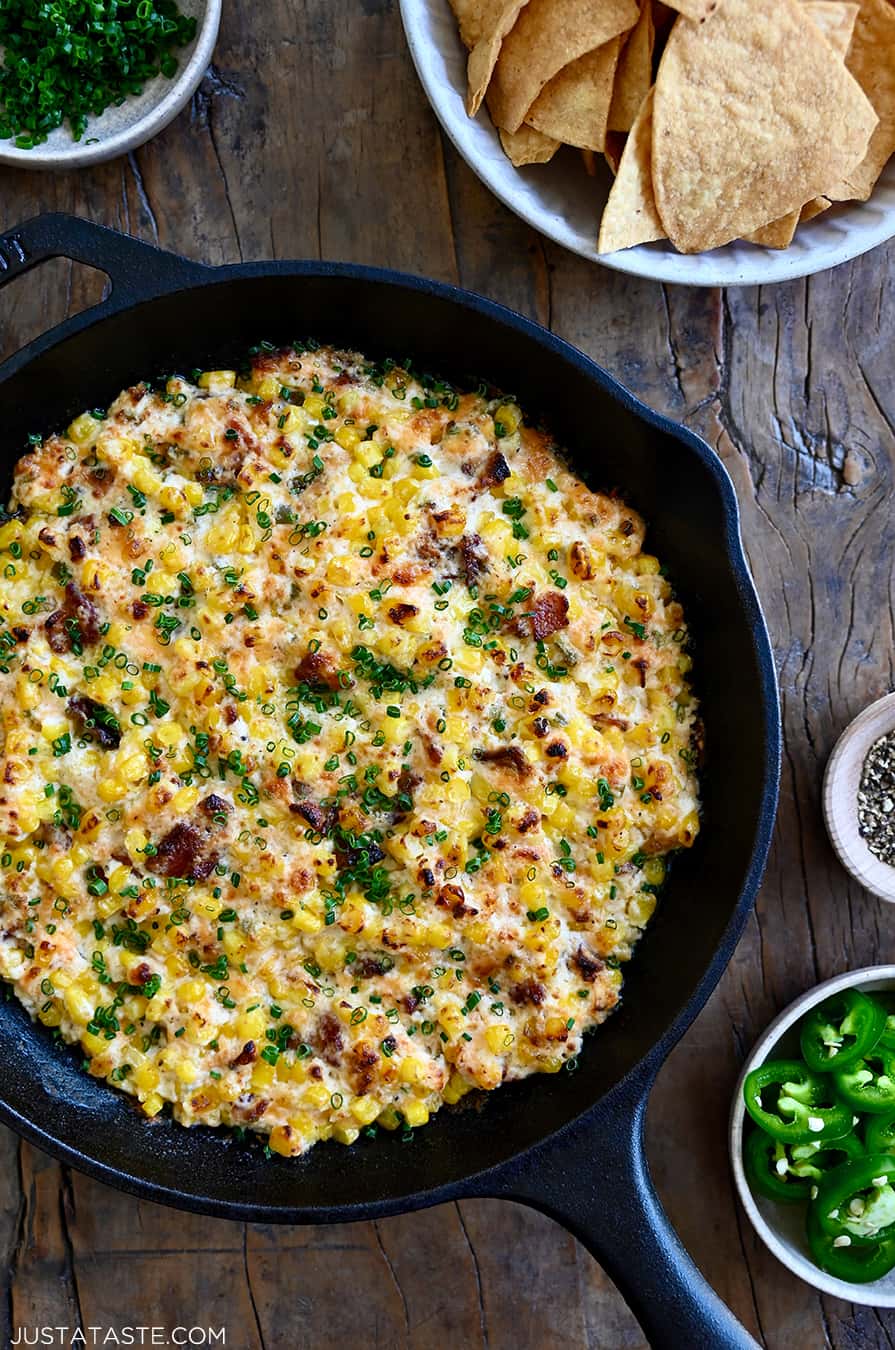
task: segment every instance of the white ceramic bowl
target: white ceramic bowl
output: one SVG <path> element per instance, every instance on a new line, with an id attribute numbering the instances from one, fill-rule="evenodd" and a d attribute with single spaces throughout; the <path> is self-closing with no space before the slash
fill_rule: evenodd
<path id="1" fill-rule="evenodd" d="M 448 0 L 399 0 L 403 24 L 416 69 L 431 104 L 450 140 L 481 180 L 511 210 L 549 238 L 584 257 L 620 271 L 665 282 L 711 286 L 763 284 L 788 280 L 822 271 L 862 254 L 895 234 L 895 159 L 888 164 L 869 202 L 839 205 L 800 227 L 790 248 L 779 252 L 740 241 L 700 255 L 679 255 L 667 242 L 646 244 L 604 256 L 595 251 L 599 221 L 611 181 L 608 168 L 601 164 L 597 178 L 587 176 L 577 151 L 562 149 L 549 164 L 515 170 L 505 155 L 485 109 L 473 120 L 465 112 L 466 56 Z"/>
<path id="2" fill-rule="evenodd" d="M 858 987 L 869 993 L 876 989 L 895 990 L 895 965 L 883 965 L 846 972 L 813 988 L 798 998 L 781 1013 L 758 1040 L 746 1060 L 734 1096 L 730 1118 L 729 1139 L 732 1170 L 739 1198 L 758 1235 L 773 1254 L 795 1274 L 818 1290 L 848 1301 L 873 1307 L 895 1307 L 895 1269 L 877 1282 L 862 1285 L 844 1282 L 820 1270 L 811 1260 L 804 1231 L 804 1207 L 780 1204 L 751 1192 L 746 1178 L 743 1163 L 743 1141 L 747 1118 L 743 1097 L 743 1084 L 747 1074 L 770 1058 L 799 1056 L 798 1043 L 794 1031 L 795 1025 L 810 1009 L 841 990 Z"/>
<path id="3" fill-rule="evenodd" d="M 182 13 L 197 18 L 197 33 L 192 43 L 174 51 L 179 66 L 172 80 L 160 75 L 145 84 L 142 95 L 128 97 L 120 107 L 110 107 L 99 117 L 90 119 L 81 141 L 74 141 L 66 124 L 49 134 L 48 140 L 32 150 L 18 149 L 12 140 L 0 140 L 0 163 L 22 168 L 50 170 L 69 170 L 106 161 L 134 150 L 164 129 L 186 106 L 207 70 L 217 38 L 221 18 L 222 0 L 178 0 Z"/>
<path id="4" fill-rule="evenodd" d="M 895 867 L 883 862 L 872 853 L 860 833 L 857 808 L 857 795 L 866 754 L 876 741 L 895 729 L 895 693 L 890 693 L 872 704 L 848 725 L 838 740 L 828 761 L 823 783 L 823 808 L 825 821 L 830 840 L 842 864 L 860 884 L 880 898 L 895 903 Z"/>

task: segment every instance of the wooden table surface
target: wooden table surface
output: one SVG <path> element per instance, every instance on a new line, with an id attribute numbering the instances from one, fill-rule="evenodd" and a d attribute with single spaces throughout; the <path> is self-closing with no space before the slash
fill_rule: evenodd
<path id="1" fill-rule="evenodd" d="M 766 1253 L 735 1203 L 726 1160 L 726 1115 L 740 1060 L 766 1022 L 799 992 L 836 972 L 895 957 L 895 912 L 849 883 L 826 843 L 818 797 L 823 766 L 839 730 L 869 701 L 893 687 L 892 494 L 895 454 L 891 337 L 895 248 L 884 248 L 830 273 L 786 286 L 723 292 L 662 287 L 598 268 L 552 246 L 501 208 L 444 141 L 415 77 L 394 0 L 228 0 L 215 64 L 190 107 L 160 138 L 124 160 L 66 177 L 0 169 L 0 224 L 4 229 L 46 208 L 70 210 L 210 263 L 270 257 L 320 257 L 376 263 L 453 281 L 522 310 L 586 350 L 649 403 L 700 432 L 724 459 L 737 487 L 747 548 L 772 633 L 780 678 L 786 737 L 778 831 L 759 904 L 718 991 L 664 1068 L 649 1109 L 649 1154 L 659 1192 L 695 1261 L 753 1334 L 772 1350 L 877 1350 L 895 1343 L 895 1312 L 877 1312 L 818 1296 Z M 275 1229 L 208 1220 L 141 1203 L 91 1182 L 3 1132 L 0 1138 L 0 1326 L 30 1326 L 224 1325 L 235 1350 L 298 1350 L 332 1345 L 543 1350 L 553 1346 L 637 1350 L 644 1337 L 611 1283 L 582 1248 L 553 1222 L 514 1205 L 475 1201 L 375 1223 L 312 1229 Z M 99 296 L 98 274 L 57 260 L 16 283 L 0 302 L 0 346 L 6 353 Z"/>

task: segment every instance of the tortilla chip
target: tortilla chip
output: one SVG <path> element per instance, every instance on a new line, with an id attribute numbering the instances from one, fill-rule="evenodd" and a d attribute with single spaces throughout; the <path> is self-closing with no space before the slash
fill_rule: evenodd
<path id="1" fill-rule="evenodd" d="M 826 187 L 825 194 L 835 200 L 868 199 L 884 167 L 895 149 L 895 8 L 886 0 L 860 0 L 859 11 L 845 64 L 868 96 L 879 120 L 864 154 L 859 163 L 843 174 L 845 181 L 832 188 Z"/>
<path id="2" fill-rule="evenodd" d="M 492 77 L 504 39 L 511 30 L 527 0 L 486 0 L 485 6 L 489 11 L 486 22 L 478 39 L 470 52 L 467 69 L 468 92 L 467 97 L 467 111 L 469 116 L 476 116 Z"/>
<path id="3" fill-rule="evenodd" d="M 544 134 L 574 147 L 599 151 L 603 149 L 616 68 L 621 44 L 620 36 L 615 38 L 567 65 L 545 85 L 524 121 Z"/>
<path id="4" fill-rule="evenodd" d="M 630 29 L 638 18 L 637 0 L 528 0 L 510 34 L 504 39 L 489 92 L 489 107 L 496 125 L 513 132 L 518 130 L 544 86 L 568 64 Z"/>
<path id="5" fill-rule="evenodd" d="M 655 91 L 652 174 L 658 211 L 668 236 L 681 253 L 700 252 L 742 237 L 790 213 L 846 175 L 866 151 L 876 120 L 871 104 L 797 0 L 727 0 L 702 24 L 678 18 L 661 60 Z"/>
<path id="6" fill-rule="evenodd" d="M 843 60 L 847 53 L 858 11 L 858 5 L 835 0 L 804 0 L 803 9 L 821 30 L 829 43 Z M 746 236 L 747 241 L 769 248 L 780 249 L 786 248 L 791 243 L 798 225 L 827 209 L 830 203 L 826 197 L 814 197 L 798 211 L 793 211 Z"/>
<path id="7" fill-rule="evenodd" d="M 788 247 L 792 240 L 800 220 L 800 210 L 795 210 L 776 220 L 745 236 L 746 241 L 768 248 L 781 249 Z"/>
<path id="8" fill-rule="evenodd" d="M 626 132 L 630 130 L 653 82 L 652 62 L 655 37 L 655 29 L 653 17 L 653 0 L 642 0 L 640 16 L 635 26 L 627 36 L 619 59 L 608 122 L 608 129 L 619 132 Z"/>
<path id="9" fill-rule="evenodd" d="M 831 204 L 830 200 L 824 196 L 817 196 L 803 206 L 800 215 L 800 223 L 804 223 L 814 218 L 828 209 Z"/>
<path id="10" fill-rule="evenodd" d="M 844 59 L 849 49 L 859 8 L 859 4 L 847 3 L 842 0 L 804 0 L 803 7 L 805 11 L 822 32 L 835 51 Z"/>
<path id="11" fill-rule="evenodd" d="M 603 212 L 598 239 L 598 253 L 607 253 L 665 237 L 665 232 L 656 208 L 652 185 L 651 162 L 654 92 L 651 88 L 643 103 L 628 138 L 619 165 L 618 171 Z"/>
<path id="12" fill-rule="evenodd" d="M 588 176 L 595 177 L 597 172 L 597 163 L 594 151 L 583 149 L 581 153 L 583 163 Z"/>
<path id="13" fill-rule="evenodd" d="M 547 163 L 553 157 L 560 145 L 559 141 L 548 136 L 524 124 L 517 132 L 509 132 L 502 128 L 498 129 L 502 147 L 515 168 L 533 164 Z"/>
<path id="14" fill-rule="evenodd" d="M 604 155 L 613 175 L 617 175 L 620 162 L 627 140 L 627 133 L 608 131 L 604 148 Z"/>

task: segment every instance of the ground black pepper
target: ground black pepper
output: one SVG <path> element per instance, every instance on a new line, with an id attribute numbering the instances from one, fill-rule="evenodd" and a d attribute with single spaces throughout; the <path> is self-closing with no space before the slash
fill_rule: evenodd
<path id="1" fill-rule="evenodd" d="M 895 866 L 895 731 L 891 731 L 871 746 L 864 760 L 857 798 L 859 829 L 871 852 L 885 863 Z"/>

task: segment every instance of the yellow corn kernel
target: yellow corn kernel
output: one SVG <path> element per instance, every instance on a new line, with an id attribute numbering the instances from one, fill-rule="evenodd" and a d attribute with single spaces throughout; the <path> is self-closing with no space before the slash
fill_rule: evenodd
<path id="1" fill-rule="evenodd" d="M 308 910 L 302 908 L 295 911 L 291 920 L 292 926 L 301 932 L 311 934 L 319 932 L 324 925 L 322 919 Z"/>
<path id="2" fill-rule="evenodd" d="M 270 1086 L 274 1080 L 275 1076 L 275 1067 L 265 1060 L 259 1060 L 254 1066 L 251 1077 L 252 1088 L 256 1090 L 266 1088 Z"/>
<path id="3" fill-rule="evenodd" d="M 322 1083 L 316 1083 L 307 1088 L 303 1094 L 303 1100 L 318 1110 L 323 1108 L 330 1103 L 330 1093 L 328 1088 Z"/>
<path id="4" fill-rule="evenodd" d="M 68 438 L 78 444 L 85 444 L 97 435 L 99 428 L 99 422 L 89 414 L 85 412 L 73 420 L 67 431 Z"/>
<path id="5" fill-rule="evenodd" d="M 185 786 L 176 793 L 172 799 L 170 805 L 173 810 L 184 815 L 193 809 L 199 798 L 199 790 L 194 786 Z"/>
<path id="6" fill-rule="evenodd" d="M 134 1068 L 130 1080 L 140 1092 L 150 1092 L 158 1086 L 160 1076 L 156 1067 L 150 1061 L 145 1061 Z"/>
<path id="7" fill-rule="evenodd" d="M 145 1115 L 152 1117 L 156 1116 L 163 1108 L 164 1101 L 156 1092 L 152 1092 L 141 1102 L 141 1108 Z"/>
<path id="8" fill-rule="evenodd" d="M 186 1011 L 203 997 L 206 991 L 205 983 L 198 979 L 192 979 L 183 982 L 177 990 L 177 1004 L 182 1011 Z"/>
<path id="9" fill-rule="evenodd" d="M 490 1026 L 486 1029 L 485 1037 L 489 1050 L 496 1055 L 504 1053 L 512 1043 L 513 1035 L 508 1024 L 498 1023 Z"/>
<path id="10" fill-rule="evenodd" d="M 272 1152 L 288 1157 L 296 1153 L 296 1148 L 293 1131 L 290 1126 L 276 1126 L 271 1132 L 268 1138 L 268 1146 Z"/>
<path id="11" fill-rule="evenodd" d="M 191 507 L 195 507 L 201 505 L 204 500 L 204 491 L 202 487 L 198 482 L 192 481 L 188 481 L 183 484 L 182 489 L 184 496 Z"/>
<path id="12" fill-rule="evenodd" d="M 402 1110 L 406 1124 L 413 1128 L 424 1125 L 429 1119 L 429 1111 L 424 1102 L 412 1098 L 403 1103 Z"/>
<path id="13" fill-rule="evenodd" d="M 236 1020 L 236 1029 L 238 1036 L 244 1040 L 253 1040 L 260 1039 L 263 1034 L 266 1023 L 266 1015 L 263 1008 L 259 1007 L 252 1010 L 240 1013 Z"/>
<path id="14" fill-rule="evenodd" d="M 162 723 L 154 729 L 155 739 L 162 745 L 169 748 L 179 745 L 184 737 L 183 728 L 175 721 Z"/>
<path id="15" fill-rule="evenodd" d="M 26 711 L 32 710 L 38 706 L 41 696 L 39 685 L 30 681 L 25 675 L 19 675 L 16 685 L 16 693 L 19 706 Z"/>
<path id="16" fill-rule="evenodd" d="M 97 787 L 98 794 L 102 801 L 109 803 L 113 803 L 121 800 L 126 796 L 130 786 L 115 778 L 105 778 L 100 781 Z"/>
<path id="17" fill-rule="evenodd" d="M 437 1020 L 441 1027 L 450 1035 L 458 1035 L 463 1030 L 465 1023 L 459 1008 L 454 1004 L 448 1004 L 438 1013 Z"/>
<path id="18" fill-rule="evenodd" d="M 63 1003 L 65 1003 L 65 1010 L 73 1022 L 77 1022 L 77 1026 L 86 1026 L 93 1019 L 93 1000 L 76 984 L 70 984 L 62 996 Z"/>
<path id="19" fill-rule="evenodd" d="M 425 1072 L 425 1068 L 422 1062 L 414 1056 L 407 1056 L 401 1063 L 399 1067 L 399 1078 L 401 1082 L 411 1084 L 419 1082 L 424 1076 Z"/>
<path id="20" fill-rule="evenodd" d="M 234 388 L 236 384 L 236 372 L 231 370 L 214 370 L 202 372 L 197 381 L 199 387 L 207 390 L 213 394 Z"/>
<path id="21" fill-rule="evenodd" d="M 379 1106 L 373 1097 L 368 1094 L 354 1098 L 349 1108 L 351 1114 L 360 1126 L 370 1125 L 377 1117 L 379 1113 Z"/>
<path id="22" fill-rule="evenodd" d="M 359 1136 L 360 1131 L 357 1127 L 351 1126 L 339 1121 L 333 1128 L 332 1136 L 336 1141 L 344 1145 L 349 1146 L 355 1142 Z"/>
<path id="23" fill-rule="evenodd" d="M 325 404 L 324 398 L 317 394 L 309 394 L 306 397 L 302 406 L 309 417 L 315 420 L 320 420 Z"/>
<path id="24" fill-rule="evenodd" d="M 81 1044 L 91 1056 L 98 1056 L 104 1054 L 108 1047 L 108 1042 L 102 1037 L 88 1031 L 84 1031 L 81 1035 Z"/>
<path id="25" fill-rule="evenodd" d="M 382 1111 L 377 1119 L 377 1123 L 384 1128 L 390 1131 L 396 1130 L 400 1124 L 400 1120 L 397 1111 L 393 1106 L 389 1106 Z"/>
<path id="26" fill-rule="evenodd" d="M 42 1006 L 38 1014 L 40 1022 L 44 1025 L 50 1027 L 57 1027 L 61 1024 L 62 1018 L 62 1014 L 61 1009 L 57 1003 L 52 1002 L 47 1006 Z"/>

